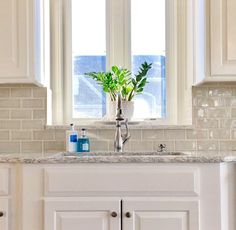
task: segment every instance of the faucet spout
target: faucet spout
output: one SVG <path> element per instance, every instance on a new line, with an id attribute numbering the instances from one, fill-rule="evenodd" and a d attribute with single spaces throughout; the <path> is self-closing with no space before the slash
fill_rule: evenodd
<path id="1" fill-rule="evenodd" d="M 125 119 L 122 113 L 122 103 L 121 96 L 119 93 L 117 96 L 117 104 L 116 121 L 116 129 L 114 145 L 114 150 L 117 152 L 123 152 L 124 146 L 124 144 L 128 141 L 131 136 L 129 132 L 128 123 L 128 119 Z M 126 130 L 125 134 L 124 132 L 123 134 L 121 128 L 123 120 L 124 121 L 125 121 L 124 123 Z"/>

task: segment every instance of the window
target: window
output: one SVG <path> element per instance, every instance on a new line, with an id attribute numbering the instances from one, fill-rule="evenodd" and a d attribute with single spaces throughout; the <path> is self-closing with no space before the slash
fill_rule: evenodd
<path id="1" fill-rule="evenodd" d="M 53 102 L 53 119 L 55 124 L 83 121 L 102 119 L 106 113 L 106 108 L 109 101 L 99 85 L 91 79 L 84 76 L 84 73 L 94 71 L 107 71 L 113 64 L 130 69 L 134 74 L 142 62 L 153 63 L 153 67 L 148 76 L 148 82 L 142 95 L 138 95 L 135 99 L 135 115 L 137 119 L 155 120 L 162 124 L 175 124 L 185 116 L 183 107 L 187 102 L 180 99 L 185 95 L 186 86 L 184 81 L 180 84 L 180 79 L 186 79 L 186 69 L 181 69 L 186 63 L 186 32 L 187 28 L 186 19 L 187 0 L 85 0 L 51 0 L 51 11 L 52 39 L 53 43 L 52 50 L 52 67 L 53 82 L 52 86 Z"/>

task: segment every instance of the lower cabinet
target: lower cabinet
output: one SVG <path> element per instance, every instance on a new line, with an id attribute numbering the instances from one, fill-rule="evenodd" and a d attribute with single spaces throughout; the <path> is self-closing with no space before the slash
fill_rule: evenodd
<path id="1" fill-rule="evenodd" d="M 9 215 L 8 212 L 9 214 L 8 209 L 8 198 L 0 198 L 0 230 L 9 230 L 8 215 Z"/>
<path id="2" fill-rule="evenodd" d="M 45 199 L 45 208 L 44 217 L 45 215 L 44 224 L 44 230 L 107 230 L 121 230 L 121 216 L 120 203 L 119 199 L 113 198 L 109 199 L 103 198 L 80 198 L 78 199 Z"/>
<path id="3" fill-rule="evenodd" d="M 199 230 L 199 205 L 197 201 L 188 201 L 182 200 L 176 201 L 164 199 L 163 200 L 156 198 L 138 198 L 133 199 L 125 199 L 123 203 L 123 215 L 124 213 L 123 226 L 124 226 L 123 230 L 158 230 L 156 229 L 165 230 Z"/>
<path id="4" fill-rule="evenodd" d="M 167 164 L 119 164 L 23 164 L 18 166 L 14 177 L 15 181 L 8 192 L 3 181 L 0 196 L 0 210 L 6 215 L 0 218 L 0 230 L 235 230 L 236 202 L 236 164 L 223 163 L 205 164 Z M 8 204 L 11 211 L 9 215 Z"/>
<path id="5" fill-rule="evenodd" d="M 70 199 L 62 198 L 56 199 L 45 199 L 45 221 L 44 230 L 52 230 L 50 229 L 58 230 L 114 230 L 154 230 L 158 229 L 169 230 L 199 230 L 199 205 L 197 201 L 187 201 L 183 200 L 175 201 L 162 200 L 159 198 L 154 198 L 144 197 L 132 199 L 130 198 L 96 198 L 86 197 L 88 198 Z"/>

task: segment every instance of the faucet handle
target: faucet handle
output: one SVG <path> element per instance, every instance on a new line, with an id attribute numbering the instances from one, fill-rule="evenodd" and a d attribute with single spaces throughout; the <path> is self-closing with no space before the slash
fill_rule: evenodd
<path id="1" fill-rule="evenodd" d="M 158 145 L 158 150 L 156 151 L 160 152 L 164 152 L 166 149 L 166 145 L 161 143 L 161 144 Z"/>
<path id="2" fill-rule="evenodd" d="M 130 139 L 131 135 L 129 131 L 128 124 L 128 119 L 125 119 L 124 122 L 125 127 L 126 131 L 126 133 L 121 135 L 122 136 L 123 144 L 124 144 Z"/>

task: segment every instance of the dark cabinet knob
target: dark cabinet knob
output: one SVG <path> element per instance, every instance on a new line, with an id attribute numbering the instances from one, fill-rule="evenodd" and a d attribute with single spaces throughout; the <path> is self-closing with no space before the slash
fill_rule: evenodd
<path id="1" fill-rule="evenodd" d="M 117 212 L 114 212 L 114 210 L 111 214 L 111 216 L 115 218 L 116 216 L 117 218 Z"/>
<path id="2" fill-rule="evenodd" d="M 128 218 L 132 217 L 131 216 L 131 213 L 130 212 L 126 212 L 125 216 Z"/>
<path id="3" fill-rule="evenodd" d="M 4 213 L 0 211 L 0 217 L 4 216 Z"/>

